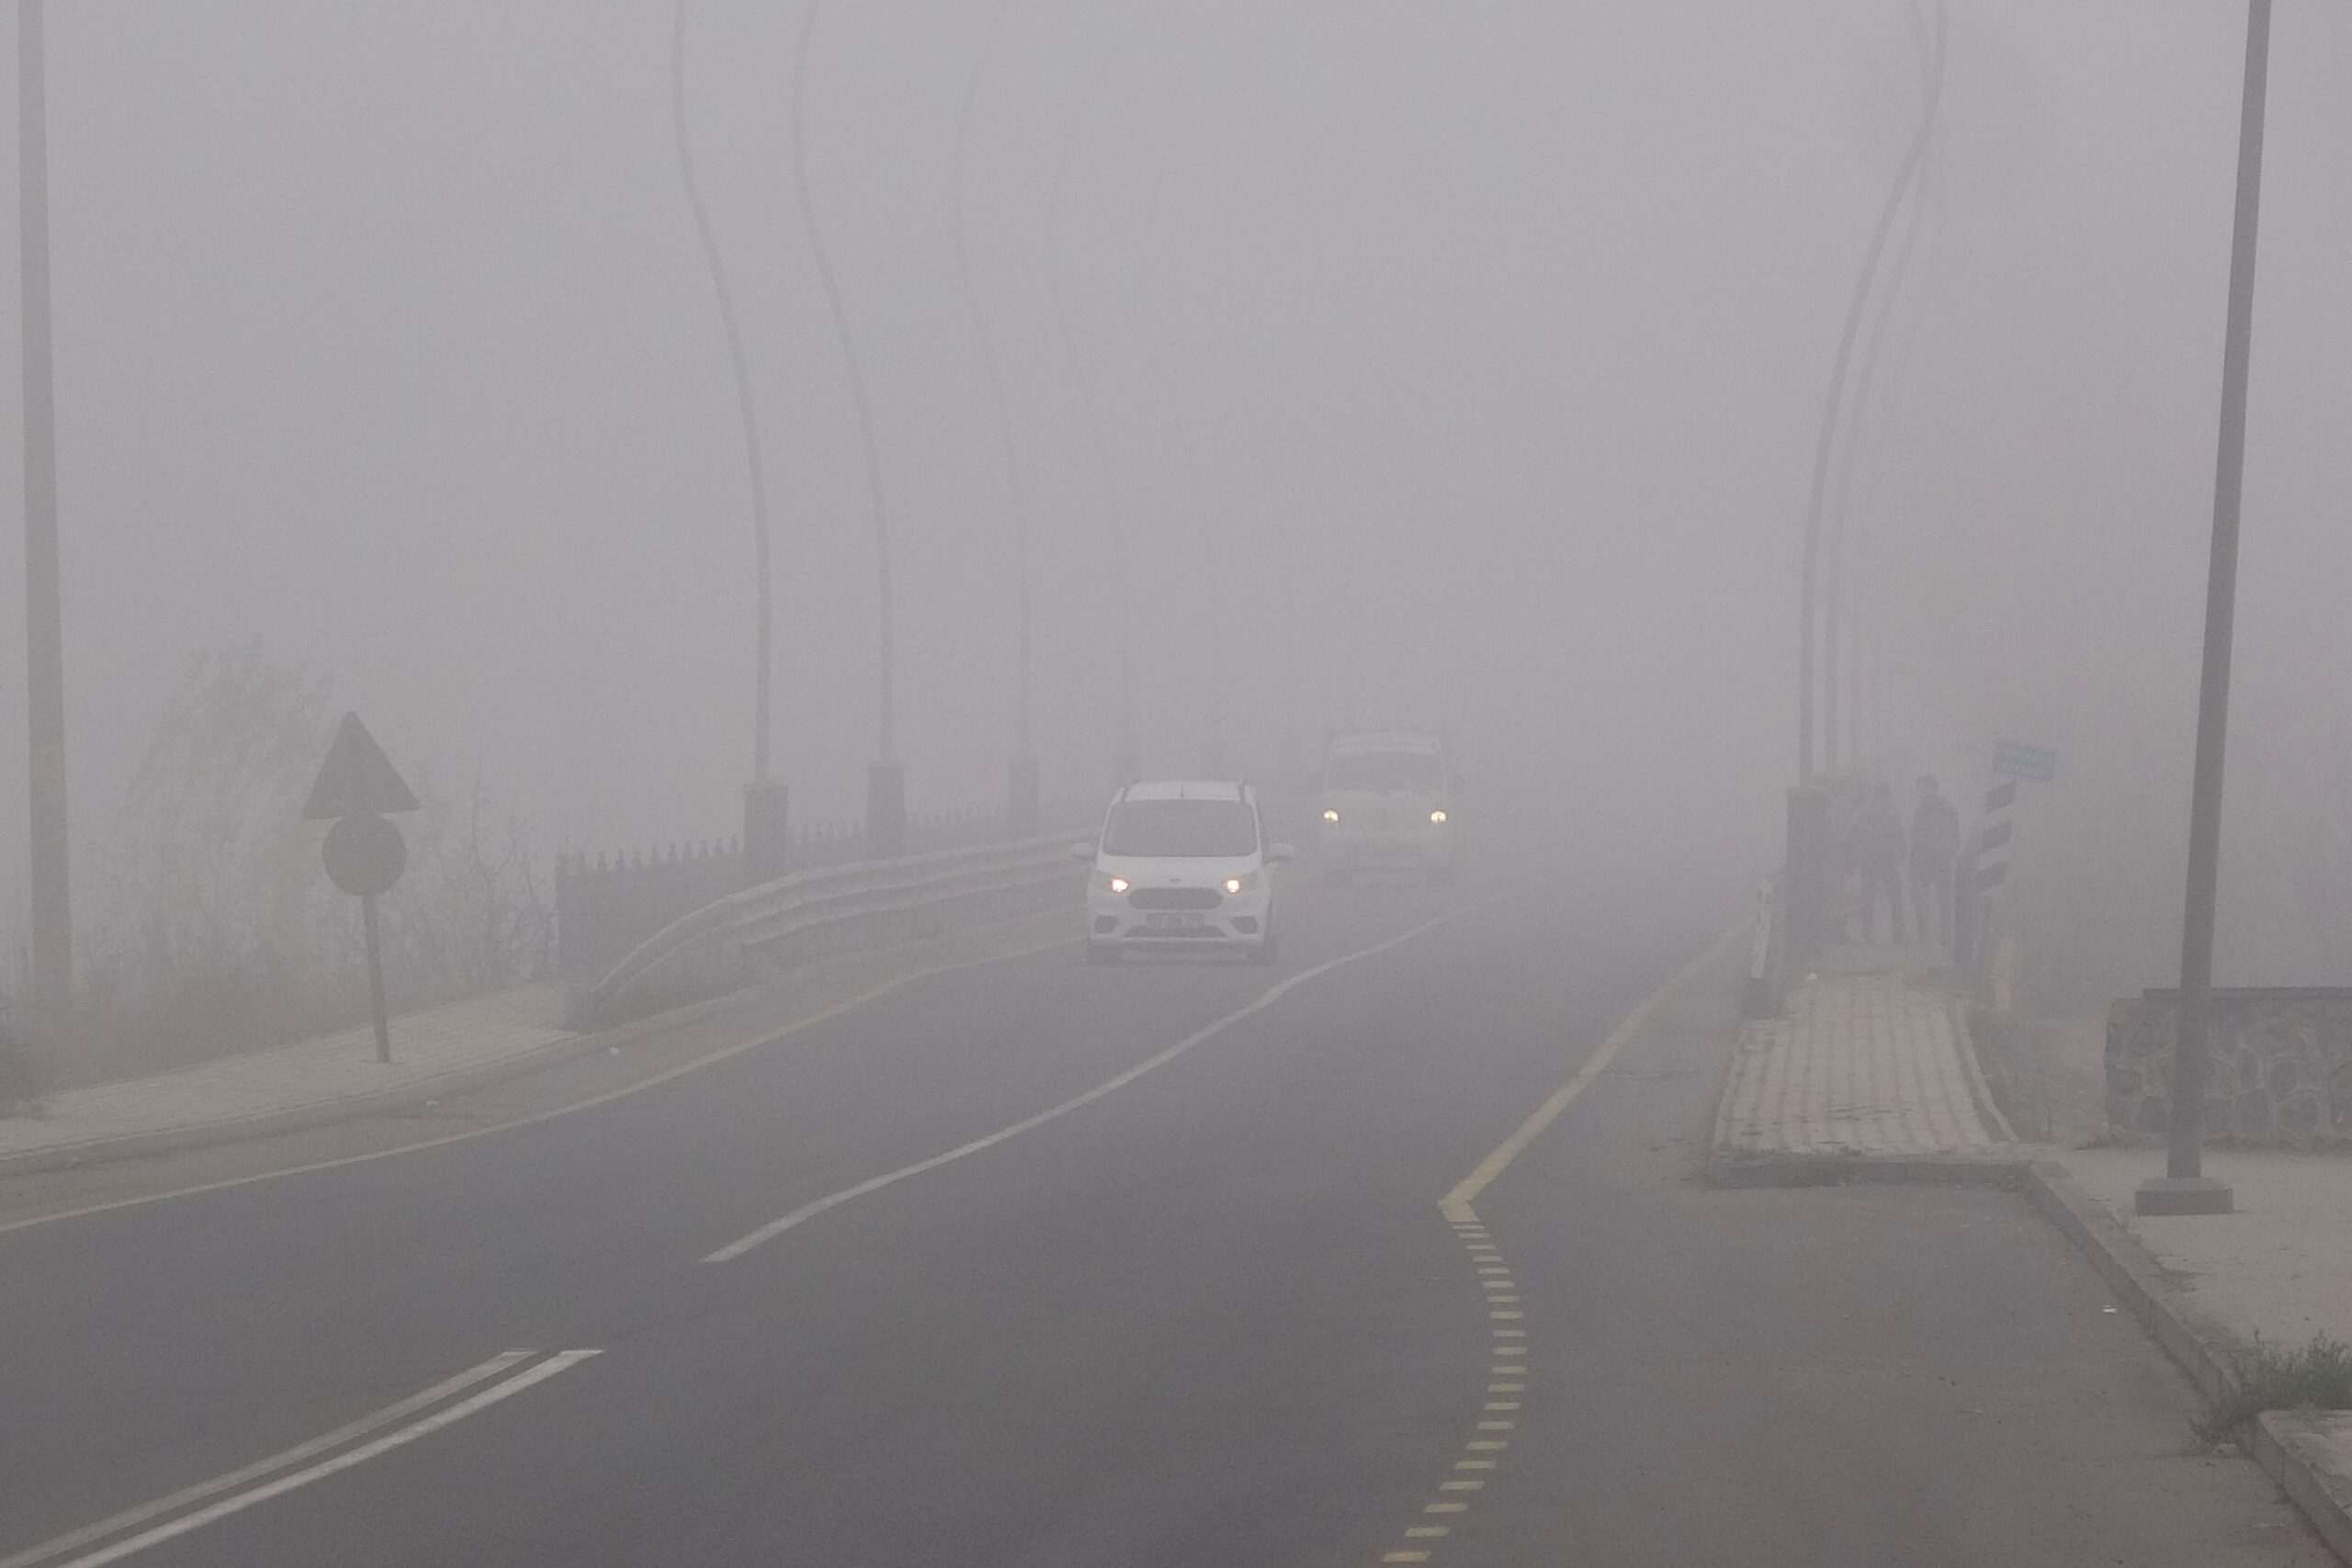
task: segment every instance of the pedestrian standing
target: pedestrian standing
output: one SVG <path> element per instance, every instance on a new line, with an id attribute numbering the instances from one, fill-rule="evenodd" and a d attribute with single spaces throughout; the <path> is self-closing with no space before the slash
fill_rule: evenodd
<path id="1" fill-rule="evenodd" d="M 1920 940 L 1948 944 L 1952 941 L 1954 874 L 1961 846 L 1961 822 L 1956 806 L 1940 793 L 1937 779 L 1924 774 L 1917 779 L 1918 800 L 1913 813 L 1909 837 L 1909 876 L 1915 924 Z"/>
<path id="2" fill-rule="evenodd" d="M 1877 912 L 1883 898 L 1888 912 L 1889 941 L 1906 941 L 1906 919 L 1901 873 L 1905 831 L 1889 786 L 1883 783 L 1874 786 L 1856 820 L 1853 832 L 1854 858 L 1860 873 L 1862 940 L 1866 944 L 1877 942 Z"/>

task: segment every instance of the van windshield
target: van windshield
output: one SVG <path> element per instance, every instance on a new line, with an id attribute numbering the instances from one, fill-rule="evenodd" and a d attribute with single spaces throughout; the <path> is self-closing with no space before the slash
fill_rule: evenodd
<path id="1" fill-rule="evenodd" d="M 1122 856 L 1237 856 L 1251 854 L 1259 848 L 1254 809 L 1243 800 L 1126 800 L 1114 808 L 1102 840 L 1102 853 Z"/>
<path id="2" fill-rule="evenodd" d="M 1438 753 L 1417 750 L 1386 751 L 1371 750 L 1338 752 L 1328 759 L 1325 788 L 1333 790 L 1433 794 L 1443 790 L 1442 769 Z"/>

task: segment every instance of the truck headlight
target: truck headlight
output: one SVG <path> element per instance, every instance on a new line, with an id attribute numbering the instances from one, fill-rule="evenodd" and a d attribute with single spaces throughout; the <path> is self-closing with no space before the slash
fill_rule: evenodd
<path id="1" fill-rule="evenodd" d="M 1428 819 L 1434 824 L 1443 824 L 1449 820 L 1449 814 L 1443 807 L 1431 809 Z"/>
<path id="2" fill-rule="evenodd" d="M 1129 890 L 1130 883 L 1128 879 L 1123 876 L 1114 875 L 1108 878 L 1106 886 L 1109 891 L 1114 894 L 1125 894 Z"/>
<path id="3" fill-rule="evenodd" d="M 1325 822 L 1337 824 L 1340 819 L 1340 814 L 1336 807 L 1325 807 L 1321 813 L 1321 818 Z"/>

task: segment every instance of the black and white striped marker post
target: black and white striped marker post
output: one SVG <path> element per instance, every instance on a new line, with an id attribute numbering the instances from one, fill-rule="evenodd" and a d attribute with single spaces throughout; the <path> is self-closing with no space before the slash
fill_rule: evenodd
<path id="1" fill-rule="evenodd" d="M 1953 956 L 1955 966 L 1964 971 L 1978 970 L 1989 955 L 1993 895 L 2006 878 L 2018 782 L 1996 771 L 1988 777 L 1975 829 L 1963 844 L 1954 876 Z"/>
<path id="2" fill-rule="evenodd" d="M 1979 897 L 1987 899 L 2005 879 L 2012 831 L 2011 818 L 2019 785 L 2015 778 L 1998 778 L 1990 784 L 1985 793 L 1975 856 L 1974 885 Z"/>
<path id="3" fill-rule="evenodd" d="M 2012 819 L 2021 781 L 2048 784 L 2056 779 L 2059 754 L 2052 748 L 2010 739 L 1995 742 L 1977 829 L 1955 876 L 1954 959 L 1956 966 L 1985 974 L 1984 965 L 1993 960 L 1992 896 L 2006 879 L 2013 827 Z"/>

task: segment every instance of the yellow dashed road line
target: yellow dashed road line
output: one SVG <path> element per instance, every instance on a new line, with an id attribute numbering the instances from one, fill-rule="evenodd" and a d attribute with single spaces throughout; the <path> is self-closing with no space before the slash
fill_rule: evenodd
<path id="1" fill-rule="evenodd" d="M 1464 1247 L 1492 1323 L 1518 1324 L 1525 1319 L 1516 1292 L 1518 1286 L 1486 1225 L 1470 1204 L 1608 1066 L 1677 990 L 1726 952 L 1743 932 L 1736 926 L 1645 998 L 1558 1089 L 1440 1201 L 1441 1213 Z M 1515 1380 L 1526 1376 L 1529 1349 L 1523 1328 L 1491 1327 L 1489 1378 Z M 1516 1431 L 1516 1420 L 1501 1415 L 1521 1409 L 1520 1401 L 1487 1400 L 1473 1430 L 1486 1434 Z M 1440 1492 L 1477 1492 L 1484 1480 L 1459 1478 L 1459 1472 L 1494 1470 L 1498 1461 L 1490 1457 L 1467 1457 L 1452 1461 L 1458 1477 L 1439 1483 Z M 1488 1436 L 1467 1439 L 1464 1451 L 1475 1456 L 1505 1451 L 1510 1439 Z M 1404 1547 L 1384 1552 L 1382 1562 L 1429 1562 L 1430 1551 Z M 1450 1526 L 1417 1525 L 1403 1529 L 1407 1540 L 1448 1537 Z M 1469 1506 L 1466 1501 L 1437 1501 L 1423 1504 L 1423 1514 L 1464 1514 Z M 1494 1381 L 1486 1385 L 1488 1395 L 1525 1392 L 1522 1381 Z"/>
<path id="2" fill-rule="evenodd" d="M 1525 1314 L 1516 1308 L 1518 1296 L 1491 1294 L 1516 1289 L 1484 1227 L 1471 1217 L 1449 1216 L 1478 1274 L 1501 1277 L 1480 1279 L 1490 1321 L 1520 1321 Z M 1456 1478 L 1440 1482 L 1440 1492 L 1474 1492 L 1483 1487 L 1484 1480 L 1461 1478 L 1461 1472 L 1491 1471 L 1498 1467 L 1496 1456 L 1508 1448 L 1508 1439 L 1491 1436 L 1475 1436 L 1464 1442 L 1464 1456 L 1451 1462 Z M 1492 1346 L 1492 1354 L 1504 1359 L 1490 1367 L 1490 1377 L 1524 1375 L 1525 1331 L 1517 1327 L 1498 1327 L 1489 1331 L 1496 1339 L 1509 1341 Z M 1487 1402 L 1474 1427 L 1475 1434 L 1489 1434 L 1515 1429 L 1515 1420 L 1497 1418 L 1492 1412 L 1519 1410 L 1518 1402 Z M 1450 1537 L 1452 1526 L 1421 1524 L 1405 1527 L 1403 1534 L 1407 1540 L 1430 1540 Z M 1423 1504 L 1422 1514 L 1464 1514 L 1468 1509 L 1467 1501 L 1436 1501 Z M 1430 1552 L 1406 1547 L 1385 1551 L 1382 1562 L 1427 1561 Z M 1521 1393 L 1523 1382 L 1489 1383 L 1487 1393 Z"/>

